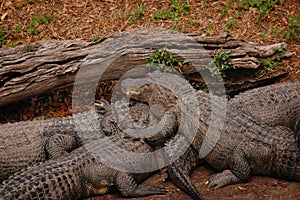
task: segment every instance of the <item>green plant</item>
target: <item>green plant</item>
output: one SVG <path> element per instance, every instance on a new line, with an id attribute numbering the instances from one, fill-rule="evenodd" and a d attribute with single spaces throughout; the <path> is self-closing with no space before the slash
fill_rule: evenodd
<path id="1" fill-rule="evenodd" d="M 191 31 L 187 28 L 186 27 L 183 31 L 183 33 L 187 33 L 186 34 L 190 32 Z"/>
<path id="2" fill-rule="evenodd" d="M 143 6 L 139 6 L 136 14 L 136 18 L 138 19 L 142 19 L 144 16 L 144 7 Z"/>
<path id="3" fill-rule="evenodd" d="M 153 18 L 156 21 L 171 19 L 172 20 L 177 20 L 178 17 L 180 13 L 189 14 L 190 12 L 190 2 L 188 2 L 184 0 L 179 0 L 181 1 L 175 0 L 173 0 L 168 4 L 171 10 L 171 11 L 162 10 L 156 13 L 154 13 Z"/>
<path id="4" fill-rule="evenodd" d="M 211 33 L 212 26 L 213 25 L 209 24 L 206 29 L 205 33 L 206 35 L 210 35 Z"/>
<path id="5" fill-rule="evenodd" d="M 260 17 L 265 17 L 267 13 L 268 13 L 273 10 L 276 4 L 283 4 L 284 2 L 284 0 L 241 0 L 238 2 L 238 6 L 242 7 L 244 10 L 248 10 L 250 6 L 251 7 L 256 8 L 260 15 Z"/>
<path id="6" fill-rule="evenodd" d="M 207 67 L 210 71 L 211 72 L 213 77 L 217 77 L 221 76 L 223 78 L 227 77 L 226 76 L 225 71 L 231 69 L 235 69 L 234 65 L 229 61 L 229 56 L 230 58 L 231 51 L 221 51 L 216 54 L 218 55 L 215 55 L 213 60 L 209 63 Z"/>
<path id="7" fill-rule="evenodd" d="M 186 13 L 186 15 L 190 13 L 190 3 L 186 1 L 181 0 L 181 1 L 172 0 L 169 4 L 169 6 L 175 13 L 179 13 L 184 12 L 185 15 Z"/>
<path id="8" fill-rule="evenodd" d="M 126 12 L 121 12 L 123 13 L 120 13 L 119 17 L 120 15 L 120 18 L 125 19 L 126 15 Z"/>
<path id="9" fill-rule="evenodd" d="M 260 33 L 260 37 L 263 39 L 266 39 L 267 35 L 265 31 L 263 31 Z"/>
<path id="10" fill-rule="evenodd" d="M 259 78 L 265 75 L 267 75 L 271 74 L 274 70 L 275 68 L 279 66 L 279 61 L 283 60 L 281 54 L 285 52 L 285 49 L 283 43 L 279 48 L 275 49 L 275 60 L 273 60 L 269 58 L 265 59 L 260 61 L 260 65 L 263 66 L 263 70 L 260 70 L 262 71 L 256 73 L 257 78 Z M 286 69 L 282 69 L 280 70 L 284 70 Z"/>
<path id="11" fill-rule="evenodd" d="M 22 32 L 22 27 L 20 26 L 16 26 L 15 31 L 18 33 Z"/>
<path id="12" fill-rule="evenodd" d="M 9 30 L 0 29 L 0 47 L 1 47 L 6 44 L 7 40 L 6 39 L 12 32 L 13 31 Z"/>
<path id="13" fill-rule="evenodd" d="M 40 116 L 39 115 L 38 120 L 44 120 L 46 118 L 44 116 Z"/>
<path id="14" fill-rule="evenodd" d="M 230 28 L 227 26 L 226 25 L 223 29 L 227 32 L 230 32 Z"/>
<path id="15" fill-rule="evenodd" d="M 278 62 L 274 61 L 269 58 L 266 59 L 261 62 L 261 63 L 264 67 L 267 72 L 270 73 L 277 65 L 278 67 Z"/>
<path id="16" fill-rule="evenodd" d="M 217 7 L 217 11 L 221 13 L 223 14 L 221 15 L 228 15 L 228 12 L 231 8 L 231 4 L 230 3 L 226 3 L 225 7 L 223 8 Z"/>
<path id="17" fill-rule="evenodd" d="M 27 29 L 27 34 L 30 35 L 30 34 L 37 35 L 39 34 L 39 31 L 35 28 L 31 27 Z"/>
<path id="18" fill-rule="evenodd" d="M 279 37 L 280 33 L 279 29 L 275 27 L 276 28 L 272 28 L 272 32 L 275 33 L 276 36 Z"/>
<path id="19" fill-rule="evenodd" d="M 280 47 L 275 49 L 275 57 L 277 61 L 281 61 L 282 59 L 282 58 L 281 54 L 285 52 L 285 48 L 283 44 L 282 43 Z"/>
<path id="20" fill-rule="evenodd" d="M 12 44 L 8 44 L 7 47 L 10 48 L 16 47 L 16 44 L 14 43 L 10 43 Z"/>
<path id="21" fill-rule="evenodd" d="M 188 64 L 188 61 L 180 61 L 171 53 L 165 48 L 159 50 L 155 50 L 151 55 L 150 58 L 146 60 L 147 66 L 150 70 L 151 69 L 159 70 L 165 72 L 172 72 L 175 70 L 174 66 L 179 66 L 179 71 L 181 66 Z"/>
<path id="22" fill-rule="evenodd" d="M 236 23 L 234 18 L 229 18 L 228 25 L 228 26 L 236 28 L 238 28 L 238 25 Z"/>
<path id="23" fill-rule="evenodd" d="M 163 10 L 159 12 L 158 12 L 153 15 L 154 20 L 157 21 L 170 19 L 175 20 L 177 18 L 177 14 L 173 12 Z"/>
<path id="24" fill-rule="evenodd" d="M 296 16 L 294 17 L 289 17 L 288 20 L 288 27 L 285 29 L 284 34 L 284 38 L 287 40 L 295 39 L 300 41 L 300 16 Z"/>
<path id="25" fill-rule="evenodd" d="M 187 21 L 187 25 L 188 24 L 192 26 L 199 25 L 201 24 L 199 20 L 194 20 L 188 19 Z"/>
<path id="26" fill-rule="evenodd" d="M 39 17 L 33 16 L 32 15 L 31 20 L 28 26 L 27 27 L 27 34 L 32 34 L 36 35 L 40 33 L 39 32 L 37 28 L 41 25 L 46 25 L 50 24 L 50 23 L 52 19 L 53 18 L 44 14 L 43 14 Z"/>
<path id="27" fill-rule="evenodd" d="M 279 16 L 278 18 L 278 15 L 273 15 L 272 17 L 272 21 L 274 21 L 278 20 Z"/>
<path id="28" fill-rule="evenodd" d="M 99 36 L 93 36 L 91 40 L 93 42 L 95 42 L 99 40 L 100 39 Z"/>
<path id="29" fill-rule="evenodd" d="M 264 68 L 260 71 L 255 73 L 256 77 L 259 78 L 263 77 L 263 76 L 271 74 L 278 65 L 278 62 L 276 62 L 272 60 L 269 58 L 264 60 L 263 60 L 260 62 L 263 67 Z"/>
<path id="30" fill-rule="evenodd" d="M 227 26 L 224 27 L 224 30 L 228 32 L 229 32 L 231 28 L 238 28 L 238 25 L 236 23 L 234 18 L 229 18 L 227 25 Z"/>
<path id="31" fill-rule="evenodd" d="M 136 22 L 138 20 L 142 19 L 144 16 L 144 7 L 139 5 L 136 11 L 130 15 L 130 20 L 129 18 L 128 24 L 132 24 Z"/>
<path id="32" fill-rule="evenodd" d="M 238 3 L 238 6 L 244 9 L 244 10 L 248 10 L 249 8 L 249 2 L 244 0 L 240 0 Z"/>
<path id="33" fill-rule="evenodd" d="M 173 22 L 170 26 L 170 27 L 172 30 L 176 30 L 177 28 L 176 24 L 174 23 Z"/>

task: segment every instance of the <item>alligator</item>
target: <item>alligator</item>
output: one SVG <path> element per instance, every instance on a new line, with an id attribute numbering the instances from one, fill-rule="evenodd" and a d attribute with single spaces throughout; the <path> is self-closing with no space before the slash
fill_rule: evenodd
<path id="1" fill-rule="evenodd" d="M 92 175 L 98 177 L 97 180 L 90 180 L 89 176 L 85 182 L 92 181 L 98 182 L 89 183 L 84 187 L 92 191 L 85 191 L 78 189 L 67 190 L 65 186 L 50 191 L 39 187 L 39 191 L 35 192 L 26 193 L 27 189 L 37 184 L 47 183 L 56 184 L 57 179 L 68 174 L 78 173 L 80 177 L 86 177 L 88 172 L 83 170 L 77 171 L 79 166 L 73 166 L 74 162 L 69 163 L 66 157 L 77 160 L 77 158 L 68 157 L 70 151 L 77 147 L 82 145 L 81 139 L 83 137 L 89 141 L 93 140 L 103 133 L 110 136 L 115 135 L 120 135 L 119 139 L 127 136 L 121 131 L 108 108 L 108 102 L 104 100 L 96 102 L 97 113 L 92 111 L 80 113 L 73 116 L 35 121 L 29 121 L 14 123 L 2 124 L 7 134 L 3 135 L 3 144 L 6 144 L 5 148 L 17 152 L 26 151 L 26 158 L 22 157 L 22 153 L 16 154 L 9 160 L 18 168 L 8 168 L 5 175 L 10 175 L 15 171 L 19 171 L 15 175 L 10 177 L 9 180 L 3 182 L 3 189 L 2 194 L 4 199 L 33 199 L 36 195 L 42 198 L 47 198 L 40 193 L 45 193 L 55 199 L 62 199 L 59 195 L 55 196 L 56 193 L 60 194 L 65 193 L 64 199 L 67 198 L 74 199 L 73 193 L 80 198 L 95 194 L 105 194 L 113 183 L 112 174 L 101 173 Z M 130 116 L 122 116 L 124 108 L 120 108 L 116 111 L 122 111 L 118 116 L 122 118 L 121 127 L 126 127 L 130 129 L 145 128 L 145 124 L 156 122 L 152 115 L 149 116 L 148 105 L 135 102 L 134 106 L 130 101 Z M 144 142 L 139 142 L 127 139 L 124 146 L 128 149 L 127 145 L 131 146 L 133 150 L 148 150 L 151 148 Z M 21 145 L 10 144 L 8 138 L 22 136 L 25 138 L 22 146 L 22 140 L 17 141 Z M 135 179 L 140 182 L 150 175 L 150 173 L 144 173 L 146 174 L 134 175 Z M 127 102 L 115 102 L 116 107 L 120 106 L 124 107 Z M 130 193 L 129 196 L 142 195 L 147 195 L 148 191 L 145 193 Z M 74 116 L 80 123 L 79 130 L 74 123 Z M 12 133 L 13 127 L 22 127 L 13 134 Z M 76 183 L 74 187 L 77 187 L 76 182 L 78 177 L 76 176 L 73 182 L 72 177 L 69 181 Z M 97 124 L 100 120 L 100 128 L 93 126 L 93 122 Z M 48 157 L 57 159 L 45 162 L 47 156 Z M 7 165 L 3 165 L 3 169 L 7 169 L 8 164 L 4 158 L 3 160 Z M 75 144 L 67 149 L 64 144 Z M 62 174 L 53 173 L 53 170 L 62 171 Z M 2 158 L 10 157 L 2 152 Z M 32 135 L 28 133 L 28 130 L 35 130 Z M 83 132 L 80 138 L 78 135 L 78 131 Z M 95 169 L 89 167 L 88 170 L 95 171 Z M 122 193 L 126 196 L 127 191 Z M 27 167 L 31 165 L 36 165 L 33 167 Z M 20 171 L 21 167 L 26 169 Z M 50 188 L 49 184 L 45 189 Z M 124 182 L 122 187 L 126 187 Z M 16 185 L 21 184 L 21 188 Z M 71 171 L 64 170 L 69 168 Z M 35 148 L 36 145 L 41 148 Z M 47 155 L 51 153 L 54 156 Z M 159 162 L 150 162 L 157 164 Z M 26 182 L 24 186 L 21 183 Z M 61 166 L 63 169 L 56 167 Z M 45 168 L 46 170 L 38 171 Z M 105 117 L 101 117 L 105 113 Z M 93 187 L 90 189 L 87 186 Z M 53 141 L 53 143 L 48 142 Z"/>
<path id="2" fill-rule="evenodd" d="M 286 91 L 284 100 L 273 102 L 273 105 L 279 107 L 289 106 L 290 111 L 285 112 L 286 115 L 289 113 L 298 113 L 299 107 L 297 107 L 297 92 L 293 91 L 299 86 L 299 83 L 285 83 L 280 85 L 272 86 L 268 86 L 248 91 L 241 94 L 229 102 L 230 106 L 235 106 L 240 109 L 246 113 L 249 111 L 250 114 L 255 105 L 261 107 L 263 111 L 265 108 L 260 106 L 270 106 L 270 102 L 265 104 L 263 104 L 259 98 L 260 97 L 259 93 L 263 93 L 262 100 L 266 100 L 265 95 L 274 91 L 274 94 L 268 94 L 272 97 L 271 100 L 278 99 L 283 95 L 279 91 Z M 184 161 L 189 160 L 189 162 L 181 162 L 175 163 L 168 168 L 173 168 L 173 170 L 169 170 L 169 176 L 172 177 L 173 183 L 176 185 L 188 194 L 196 199 L 199 195 L 193 184 L 188 177 L 188 179 L 185 179 L 197 165 L 200 161 L 192 147 L 184 156 L 189 157 L 185 159 L 179 159 Z M 148 106 L 142 103 L 133 102 L 125 101 L 118 101 L 116 105 L 118 113 L 116 117 L 120 119 L 122 122 L 126 121 L 125 129 L 137 121 L 141 122 L 148 125 L 153 121 L 153 117 Z M 252 117 L 271 126 L 286 125 L 290 125 L 289 118 L 282 113 L 281 115 L 277 115 L 271 112 L 267 116 L 273 120 L 269 123 L 268 117 L 264 118 L 264 112 L 256 112 Z M 247 94 L 247 99 L 252 99 L 251 103 L 244 103 L 244 98 Z M 282 134 L 283 138 L 285 135 L 281 133 L 286 133 L 286 131 L 281 132 L 279 127 L 275 127 L 279 129 L 278 134 Z M 186 171 L 178 172 L 178 169 L 186 169 Z M 154 123 L 158 123 L 156 118 Z M 151 120 L 148 118 L 152 116 Z M 184 175 L 181 173 L 185 173 Z"/>
<path id="3" fill-rule="evenodd" d="M 101 128 L 106 135 L 114 134 L 119 131 L 128 136 L 135 138 L 147 137 L 147 143 L 154 147 L 160 148 L 168 137 L 172 136 L 171 132 L 161 129 L 161 121 L 165 121 L 169 116 L 165 116 L 162 118 L 153 113 L 153 109 L 158 109 L 151 107 L 144 103 L 131 100 L 125 98 L 111 103 L 111 105 L 105 100 L 98 101 L 97 105 L 102 111 L 106 110 L 106 113 L 102 119 L 100 123 Z M 164 135 L 164 137 L 158 137 L 156 136 L 148 137 L 147 133 L 151 133 L 159 130 L 163 134 L 170 134 L 168 135 Z M 175 127 L 166 127 L 169 128 L 177 128 Z"/>
<path id="4" fill-rule="evenodd" d="M 127 99 L 122 99 L 114 102 L 110 104 L 105 100 L 96 100 L 95 106 L 103 113 L 105 113 L 103 118 L 101 119 L 100 124 L 101 128 L 105 135 L 109 136 L 118 132 L 126 132 L 131 130 L 142 130 L 149 126 L 152 124 L 158 123 L 158 118 L 150 112 L 148 105 L 143 103 L 134 101 L 130 101 Z"/>
<path id="5" fill-rule="evenodd" d="M 196 101 L 201 102 L 197 105 L 201 114 L 198 121 L 197 131 L 195 137 L 191 142 L 193 147 L 201 155 L 201 146 L 206 145 L 212 149 L 207 155 L 203 155 L 205 161 L 218 171 L 224 171 L 211 178 L 208 182 L 208 186 L 216 188 L 235 183 L 247 181 L 252 174 L 274 176 L 285 179 L 300 181 L 300 153 L 294 138 L 291 137 L 293 131 L 286 127 L 281 126 L 271 127 L 260 123 L 252 117 L 239 110 L 234 106 L 237 103 L 228 104 L 226 110 L 226 117 L 223 129 L 212 129 L 212 133 L 220 135 L 220 139 L 214 144 L 210 143 L 205 137 L 210 121 L 214 122 L 224 115 L 216 110 L 214 119 L 209 116 L 212 114 L 211 105 L 211 100 L 213 100 L 215 106 L 224 105 L 224 99 L 204 93 L 203 91 L 191 92 L 196 94 Z M 148 103 L 150 106 L 159 104 L 167 110 L 177 105 L 180 100 L 187 105 L 194 105 L 196 102 L 183 102 L 187 100 L 184 96 L 188 95 L 191 91 L 186 87 L 187 83 L 174 75 L 160 73 L 156 71 L 147 75 L 146 78 L 136 79 L 125 79 L 122 83 L 122 88 L 125 93 L 132 98 Z M 189 154 L 185 153 L 180 159 L 176 161 L 168 168 L 169 174 L 173 174 L 173 182 L 177 182 L 182 189 L 187 192 L 193 187 L 192 183 L 187 175 L 190 172 L 182 166 L 182 163 L 188 163 Z M 160 85 L 166 85 L 167 82 L 176 88 L 184 95 L 175 96 L 173 92 Z M 185 127 L 178 130 L 184 135 L 188 135 L 187 130 L 194 125 L 195 120 L 191 122 Z M 195 110 L 191 109 L 183 116 L 190 119 L 194 117 Z M 167 126 L 173 123 L 179 123 L 180 117 L 177 110 L 172 109 L 177 117 L 177 121 L 170 121 Z M 185 180 L 176 177 L 179 172 Z M 200 196 L 195 195 L 194 199 L 200 199 Z"/>
<path id="6" fill-rule="evenodd" d="M 141 159 L 136 161 L 124 156 L 124 152 L 145 153 L 152 151 L 150 147 L 140 140 L 135 140 L 125 137 L 121 134 L 117 134 L 91 141 L 76 149 L 65 156 L 39 163 L 21 170 L 12 175 L 0 185 L 0 200 L 8 200 L 59 199 L 63 200 L 68 199 L 79 199 L 91 196 L 104 194 L 114 185 L 120 191 L 123 196 L 130 197 L 136 197 L 160 194 L 165 194 L 167 191 L 163 188 L 147 185 L 139 185 L 139 183 L 146 179 L 151 173 L 135 173 L 130 174 L 122 171 L 123 167 L 131 170 L 135 169 L 139 172 L 142 168 L 148 167 L 149 163 L 155 165 L 157 164 L 155 156 L 145 156 Z M 120 152 L 116 151 L 116 147 L 121 148 Z"/>
<path id="7" fill-rule="evenodd" d="M 107 125 L 114 121 L 118 121 L 118 126 L 125 131 L 131 128 L 137 128 L 141 129 L 154 123 L 158 123 L 158 119 L 151 115 L 153 108 L 143 103 L 125 100 L 112 103 L 111 107 L 115 108 L 114 117 L 107 115 L 109 116 L 103 118 L 102 127 L 106 134 L 110 135 L 111 133 L 115 131 L 115 125 Z M 174 170 L 169 171 L 169 176 L 172 177 L 173 183 L 177 185 L 180 188 L 187 192 L 187 194 L 193 197 L 199 196 L 190 180 L 185 179 L 192 170 L 192 169 L 196 167 L 200 161 L 192 148 L 184 155 L 189 157 L 186 159 L 180 159 L 184 161 L 188 160 L 189 162 L 183 163 L 185 162 L 175 163 L 171 166 Z M 251 90 L 237 96 L 228 103 L 245 112 L 252 111 L 254 105 L 259 106 L 270 105 L 270 103 L 266 104 L 262 104 L 259 98 L 259 92 L 266 94 L 271 92 L 269 88 L 274 86 L 267 86 L 259 89 Z M 276 92 L 271 96 L 276 99 L 280 97 L 280 90 L 288 92 L 285 94 L 285 99 L 289 105 L 295 105 L 293 107 L 291 106 L 287 109 L 299 109 L 295 106 L 297 104 L 296 100 L 297 92 L 289 89 L 294 89 L 297 87 L 297 83 L 284 83 L 271 90 Z M 264 112 L 259 112 L 252 116 L 261 121 L 265 121 L 266 124 L 274 126 L 281 125 L 288 125 L 288 118 L 282 114 L 280 116 L 273 113 L 268 114 L 270 115 L 273 121 L 271 122 L 263 118 Z M 287 106 L 283 100 L 277 102 L 276 106 L 280 107 Z M 246 104 L 243 100 L 247 94 L 247 99 L 253 100 L 252 102 Z M 105 102 L 98 108 L 101 108 L 109 106 L 107 102 Z M 177 169 L 186 169 L 184 176 Z M 282 134 L 280 130 L 278 134 Z M 180 178 L 180 181 L 176 180 Z"/>
<path id="8" fill-rule="evenodd" d="M 48 151 L 48 154 L 53 155 L 52 157 L 57 157 L 57 155 L 61 155 L 61 154 L 65 155 L 65 150 L 71 150 L 73 147 L 78 145 L 78 139 L 74 140 L 67 135 L 59 134 L 56 133 L 63 133 L 67 132 L 70 133 L 74 133 L 74 128 L 72 124 L 72 119 L 68 120 L 71 117 L 66 117 L 68 118 L 44 120 L 37 121 L 38 123 L 33 124 L 29 124 L 32 122 L 18 122 L 21 123 L 28 124 L 24 126 L 21 127 L 25 127 L 25 129 L 28 127 L 43 127 L 43 134 L 41 139 L 41 143 L 35 143 L 38 144 L 45 144 L 45 148 L 51 147 L 53 145 L 49 145 L 49 141 L 56 141 L 54 144 L 59 145 L 60 145 L 59 148 L 55 147 L 49 150 L 44 151 L 45 150 L 41 150 L 43 156 L 42 157 L 41 161 L 45 160 L 46 155 Z M 175 162 L 176 165 L 180 164 L 180 167 L 176 166 L 176 170 L 183 168 L 182 164 L 186 166 L 187 171 L 191 171 L 191 163 L 193 163 L 192 167 L 194 167 L 198 161 L 196 160 L 197 156 L 194 156 L 193 151 L 190 150 L 188 151 L 192 153 L 188 153 L 184 156 L 188 156 L 189 158 L 184 160 L 194 160 L 194 162 L 185 162 L 177 163 Z M 71 144 L 77 144 L 72 147 L 65 149 L 61 148 L 62 143 L 57 143 L 57 141 L 67 141 L 72 141 Z M 169 175 L 174 179 L 178 178 L 178 173 L 174 175 L 174 170 L 169 170 Z M 93 113 L 86 112 L 86 114 L 79 114 L 79 116 L 84 116 L 83 119 L 89 118 L 88 116 L 95 114 Z M 136 107 L 141 107 L 143 108 L 139 110 L 147 109 L 145 107 L 145 105 L 140 105 Z M 142 120 L 144 124 L 146 123 L 148 119 L 146 118 L 141 118 L 144 120 Z M 62 127 L 66 126 L 67 124 L 67 128 L 61 128 L 57 130 L 56 131 L 57 127 Z M 102 177 L 102 179 L 106 180 L 110 178 L 108 177 Z M 190 196 L 192 191 L 190 188 L 189 190 Z M 13 123 L 9 125 L 14 125 L 18 123 Z M 6 129 L 8 134 L 10 129 Z M 8 123 L 4 126 L 9 127 Z M 22 133 L 22 131 L 20 132 L 16 131 L 16 133 Z M 32 164 L 37 161 L 32 162 L 28 164 Z M 194 196 L 199 196 L 198 194 L 196 195 L 194 193 Z M 178 180 L 173 182 L 175 183 L 179 181 Z M 39 130 L 36 132 L 41 133 Z M 21 146 L 19 143 L 17 146 Z M 25 132 L 27 131 L 23 131 L 23 133 Z M 37 135 L 40 137 L 38 133 Z M 34 154 L 32 155 L 36 155 L 38 154 Z M 86 120 L 81 120 L 84 121 Z M 113 127 L 115 126 L 110 126 Z M 55 132 L 56 134 L 53 133 Z M 45 140 L 43 139 L 46 138 Z M 48 139 L 51 138 L 50 140 Z M 63 146 L 65 145 L 64 143 Z M 57 151 L 52 151 L 55 150 Z"/>
<path id="9" fill-rule="evenodd" d="M 93 110 L 91 110 L 65 117 L 59 118 L 54 118 L 42 120 L 28 121 L 0 124 L 0 181 L 8 178 L 11 174 L 36 163 L 43 162 L 50 158 L 53 159 L 63 156 L 68 155 L 69 152 L 82 145 L 82 144 L 90 139 L 101 137 L 103 134 L 100 127 L 96 127 L 92 124 L 98 123 L 102 119 L 101 110 L 97 113 Z M 74 122 L 74 119 L 79 121 L 79 123 Z"/>
<path id="10" fill-rule="evenodd" d="M 294 131 L 299 148 L 300 148 L 300 82 L 287 83 L 275 84 L 254 89 L 241 93 L 237 95 L 229 101 L 230 105 L 235 107 L 241 111 L 251 116 L 257 120 L 269 126 L 285 126 L 289 127 Z"/>
<path id="11" fill-rule="evenodd" d="M 159 119 L 151 112 L 151 108 L 146 104 L 141 102 L 132 101 L 127 99 L 122 99 L 111 103 L 111 106 L 107 101 L 103 100 L 96 102 L 98 109 L 104 111 L 105 109 L 106 113 L 101 121 L 101 125 L 102 129 L 106 135 L 112 135 L 118 132 L 127 135 L 129 135 L 125 133 L 130 133 L 131 130 L 143 132 L 148 131 L 146 127 L 156 126 L 154 125 L 162 126 L 159 123 Z M 171 176 L 171 181 L 178 187 L 182 189 L 190 196 L 195 199 L 199 199 L 201 198 L 199 193 L 189 178 L 188 174 L 189 175 L 195 167 L 199 165 L 201 159 L 198 159 L 198 155 L 194 149 L 191 146 L 184 155 L 187 158 L 181 160 L 189 162 L 185 162 L 175 163 L 178 165 L 173 166 L 174 170 L 167 170 L 169 178 Z M 150 145 L 154 149 L 158 149 L 162 147 L 162 144 L 156 141 L 155 137 L 150 137 L 150 141 L 149 138 L 145 139 L 145 142 Z M 176 171 L 178 169 L 182 169 L 186 169 L 186 174 Z M 165 164 L 164 160 L 160 160 L 161 164 Z M 166 130 L 160 129 L 164 132 Z M 185 139 L 184 137 L 179 139 Z"/>

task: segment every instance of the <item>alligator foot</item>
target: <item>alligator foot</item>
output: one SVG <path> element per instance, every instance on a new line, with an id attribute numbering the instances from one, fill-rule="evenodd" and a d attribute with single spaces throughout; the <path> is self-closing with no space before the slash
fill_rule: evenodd
<path id="1" fill-rule="evenodd" d="M 132 190 L 128 193 L 128 196 L 133 197 L 139 197 L 144 196 L 157 195 L 166 194 L 168 191 L 164 188 L 155 186 L 147 185 L 138 185 L 137 187 Z"/>
<path id="2" fill-rule="evenodd" d="M 103 177 L 99 176 L 101 177 L 96 177 L 96 183 L 98 184 L 86 183 L 86 192 L 87 196 L 94 196 L 98 195 L 107 194 L 113 184 L 112 180 L 108 177 L 104 176 Z"/>
<path id="3" fill-rule="evenodd" d="M 234 175 L 230 170 L 224 170 L 223 172 L 219 173 L 213 177 L 209 179 L 206 183 L 209 187 L 218 188 L 228 185 L 238 183 L 242 181 Z"/>
<path id="4" fill-rule="evenodd" d="M 123 196 L 132 197 L 138 197 L 154 195 L 158 195 L 167 193 L 167 190 L 164 188 L 154 186 L 146 185 L 138 185 L 136 181 L 134 180 L 132 176 L 123 172 L 120 172 L 117 177 L 115 182 L 116 186 L 122 194 Z"/>
<path id="5" fill-rule="evenodd" d="M 248 181 L 250 177 L 251 172 L 251 168 L 249 162 L 247 158 L 255 158 L 255 156 L 259 155 L 267 157 L 269 154 L 269 148 L 259 147 L 253 143 L 244 143 L 239 145 L 235 148 L 235 149 L 231 157 L 230 166 L 230 171 L 229 169 L 222 172 L 209 179 L 208 183 L 206 184 L 210 187 L 219 188 L 227 185 L 239 183 Z"/>

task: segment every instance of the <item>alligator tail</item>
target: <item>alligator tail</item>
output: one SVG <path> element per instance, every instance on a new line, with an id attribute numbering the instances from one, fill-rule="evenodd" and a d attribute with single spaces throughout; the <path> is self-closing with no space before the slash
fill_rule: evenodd
<path id="1" fill-rule="evenodd" d="M 178 160 L 168 167 L 168 174 L 171 180 L 176 186 L 182 190 L 187 194 L 193 198 L 195 200 L 201 200 L 201 196 L 197 189 L 190 178 L 188 170 L 184 170 L 186 169 L 182 166 L 182 163 Z"/>

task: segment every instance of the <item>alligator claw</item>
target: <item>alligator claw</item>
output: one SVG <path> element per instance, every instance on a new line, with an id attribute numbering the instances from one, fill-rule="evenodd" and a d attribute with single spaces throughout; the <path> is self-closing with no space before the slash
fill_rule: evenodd
<path id="1" fill-rule="evenodd" d="M 217 189 L 218 188 L 225 187 L 223 186 L 229 185 L 234 183 L 238 183 L 241 182 L 239 178 L 238 178 L 229 170 L 225 170 L 222 172 L 217 174 L 208 180 L 206 183 L 209 187 Z"/>
<path id="2" fill-rule="evenodd" d="M 137 190 L 136 193 L 138 194 L 142 194 L 142 196 L 151 195 L 155 195 L 166 194 L 168 192 L 165 188 L 161 187 L 154 186 L 148 185 L 139 185 Z"/>

